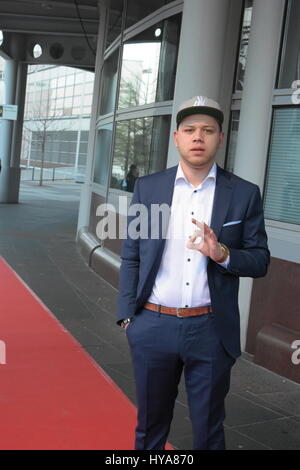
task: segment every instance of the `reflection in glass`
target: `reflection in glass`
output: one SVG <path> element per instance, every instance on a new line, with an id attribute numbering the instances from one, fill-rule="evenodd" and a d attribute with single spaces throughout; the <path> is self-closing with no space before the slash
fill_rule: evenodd
<path id="1" fill-rule="evenodd" d="M 300 133 L 300 108 L 295 106 L 287 108 L 279 108 L 274 110 L 274 115 L 269 156 L 269 163 L 267 173 L 267 179 L 265 197 L 265 218 L 300 225 L 300 187 L 299 183 L 300 179 L 300 141 L 299 137 Z"/>
<path id="2" fill-rule="evenodd" d="M 136 178 L 164 169 L 166 164 L 167 152 L 170 128 L 170 116 L 153 117 L 141 118 L 117 122 L 113 160 L 111 184 L 111 188 L 120 189 L 129 192 L 133 192 L 134 184 Z"/>
<path id="3" fill-rule="evenodd" d="M 103 185 L 107 184 L 108 173 L 110 154 L 111 150 L 112 138 L 112 124 L 108 124 L 101 127 L 98 132 L 97 136 L 95 156 L 94 178 L 94 182 Z"/>
<path id="4" fill-rule="evenodd" d="M 278 86 L 281 89 L 292 88 L 293 81 L 300 80 L 300 4 L 299 0 L 292 0 L 289 5 L 290 6 L 287 20 L 285 32 L 284 45 L 282 53 L 281 68 Z"/>
<path id="5" fill-rule="evenodd" d="M 119 54 L 119 50 L 117 50 L 106 59 L 103 69 L 102 80 L 102 92 L 100 110 L 100 114 L 104 115 L 110 112 L 114 111 L 116 97 L 117 83 L 118 58 Z"/>
<path id="6" fill-rule="evenodd" d="M 239 56 L 237 70 L 236 82 L 235 87 L 235 91 L 242 91 L 244 86 L 244 79 L 247 59 L 249 39 L 250 35 L 253 5 L 253 0 L 246 0 L 244 12 L 242 29 L 240 43 Z"/>
<path id="7" fill-rule="evenodd" d="M 125 44 L 123 51 L 122 72 L 121 76 L 120 91 L 119 108 L 123 108 L 132 107 L 154 102 L 156 93 L 158 69 L 161 43 L 157 42 L 147 43 L 143 43 Z"/>
<path id="8" fill-rule="evenodd" d="M 240 111 L 236 110 L 231 112 L 231 117 L 230 134 L 229 139 L 229 143 L 227 152 L 226 165 L 226 170 L 233 172 L 234 168 L 236 153 L 237 141 L 239 125 Z"/>
<path id="9" fill-rule="evenodd" d="M 125 108 L 139 106 L 151 103 L 173 99 L 174 88 L 176 72 L 178 48 L 181 20 L 181 15 L 175 15 L 166 20 L 153 26 L 124 44 L 123 51 L 119 101 L 119 108 Z"/>

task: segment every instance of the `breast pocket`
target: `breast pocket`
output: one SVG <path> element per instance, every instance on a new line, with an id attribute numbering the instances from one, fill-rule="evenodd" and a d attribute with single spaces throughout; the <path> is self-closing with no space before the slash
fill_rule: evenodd
<path id="1" fill-rule="evenodd" d="M 237 248 L 241 245 L 243 229 L 243 223 L 240 219 L 235 221 L 231 221 L 224 223 L 224 224 L 221 231 L 220 237 L 220 241 L 232 248 Z"/>

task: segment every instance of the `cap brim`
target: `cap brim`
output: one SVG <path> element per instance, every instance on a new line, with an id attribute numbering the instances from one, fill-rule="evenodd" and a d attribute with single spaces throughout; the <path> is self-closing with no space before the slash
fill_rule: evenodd
<path id="1" fill-rule="evenodd" d="M 183 109 L 178 112 L 176 120 L 177 122 L 177 128 L 183 119 L 191 115 L 198 114 L 203 114 L 208 115 L 213 117 L 222 125 L 224 120 L 224 116 L 222 111 L 215 108 L 204 106 L 191 106 L 193 107 Z"/>

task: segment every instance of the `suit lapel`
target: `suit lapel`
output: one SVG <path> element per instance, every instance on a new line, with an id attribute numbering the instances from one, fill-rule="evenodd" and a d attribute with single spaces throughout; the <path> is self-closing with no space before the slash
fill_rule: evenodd
<path id="1" fill-rule="evenodd" d="M 230 174 L 219 167 L 217 167 L 217 171 L 216 186 L 213 206 L 211 222 L 211 227 L 215 233 L 218 238 L 225 219 L 230 205 L 232 193 L 232 185 L 231 181 Z"/>

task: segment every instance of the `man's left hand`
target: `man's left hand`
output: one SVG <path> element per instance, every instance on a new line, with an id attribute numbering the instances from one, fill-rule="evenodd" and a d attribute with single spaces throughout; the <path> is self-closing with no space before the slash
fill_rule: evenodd
<path id="1" fill-rule="evenodd" d="M 191 249 L 195 249 L 200 252 L 206 256 L 211 258 L 213 261 L 217 262 L 222 259 L 223 255 L 223 251 L 219 242 L 218 241 L 216 236 L 212 229 L 206 224 L 204 222 L 200 222 L 193 218 L 192 223 L 196 225 L 197 228 L 187 243 L 187 247 Z M 195 243 L 198 237 L 202 237 L 200 243 Z"/>

